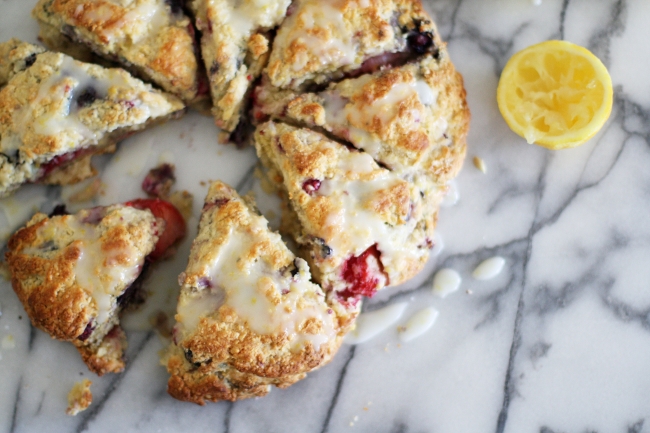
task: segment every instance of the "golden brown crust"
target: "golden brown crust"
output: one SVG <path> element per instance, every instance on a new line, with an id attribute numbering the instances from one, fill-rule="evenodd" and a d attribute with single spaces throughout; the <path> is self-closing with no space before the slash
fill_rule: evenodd
<path id="1" fill-rule="evenodd" d="M 176 117 L 183 112 L 183 104 L 176 98 L 158 91 L 118 69 L 105 69 L 95 65 L 78 62 L 60 53 L 46 52 L 36 46 L 13 39 L 5 44 L 0 44 L 0 68 L 7 76 L 7 83 L 0 92 L 0 196 L 6 195 L 23 183 L 41 181 L 56 168 L 78 158 L 112 150 L 114 143 L 130 133 L 143 129 L 151 124 Z M 84 178 L 93 173 L 86 164 L 79 163 L 75 168 L 51 177 L 49 183 L 67 183 Z"/>
<path id="2" fill-rule="evenodd" d="M 386 285 L 395 285 L 405 281 L 421 270 L 427 259 L 432 240 L 436 211 L 443 191 L 425 176 L 409 173 L 397 174 L 380 167 L 366 154 L 354 151 L 315 132 L 269 121 L 258 127 L 254 136 L 258 155 L 269 170 L 269 176 L 293 212 L 287 219 L 297 218 L 298 223 L 283 225 L 291 228 L 290 233 L 308 255 L 304 258 L 319 272 L 314 274 L 327 291 L 341 291 L 350 287 L 343 275 L 350 259 L 361 255 L 375 244 L 381 257 L 382 271 L 386 280 L 377 282 L 376 290 Z"/>
<path id="3" fill-rule="evenodd" d="M 406 51 L 409 32 L 416 31 L 431 33 L 437 38 L 437 29 L 422 7 L 420 1 L 412 0 L 368 0 L 361 3 L 355 0 L 343 0 L 335 2 L 321 2 L 317 0 L 299 0 L 292 6 L 293 12 L 278 30 L 267 69 L 267 73 L 274 87 L 298 89 L 312 83 L 323 84 L 334 78 L 340 79 L 344 73 L 358 69 L 364 61 L 372 57 L 389 53 Z"/>
<path id="4" fill-rule="evenodd" d="M 253 0 L 238 1 L 235 6 L 231 0 L 194 0 L 188 4 L 195 15 L 197 28 L 202 33 L 201 42 L 201 50 L 209 80 L 213 106 L 213 113 L 217 126 L 230 133 L 234 130 L 242 117 L 251 88 L 267 62 L 270 42 L 268 32 L 281 22 L 291 0 L 277 0 L 265 1 L 263 6 Z"/>
<path id="5" fill-rule="evenodd" d="M 466 151 L 466 140 L 470 117 L 466 101 L 462 78 L 448 58 L 445 50 L 441 48 L 436 57 L 430 55 L 415 63 L 332 84 L 326 91 L 319 93 L 301 93 L 290 91 L 277 91 L 267 85 L 257 90 L 256 109 L 259 114 L 312 127 L 322 128 L 370 154 L 378 161 L 394 170 L 421 170 L 429 175 L 434 182 L 443 185 L 456 176 L 462 166 Z"/>
<path id="6" fill-rule="evenodd" d="M 176 398 L 201 404 L 205 401 L 234 400 L 267 394 L 271 385 L 282 387 L 290 385 L 330 360 L 340 345 L 343 332 L 338 326 L 334 311 L 330 309 L 320 288 L 309 282 L 309 272 L 305 263 L 295 258 L 282 242 L 279 236 L 269 231 L 263 218 L 231 188 L 220 182 L 215 182 L 208 193 L 197 236 L 193 244 L 187 270 L 178 278 L 182 285 L 172 345 L 166 363 L 171 376 L 168 386 L 169 393 Z"/>
<path id="7" fill-rule="evenodd" d="M 11 275 L 12 286 L 34 325 L 57 339 L 72 342 L 77 347 L 90 370 L 98 374 L 121 371 L 124 365 L 122 358 L 126 340 L 118 324 L 116 299 L 126 290 L 141 271 L 145 256 L 152 251 L 157 240 L 156 231 L 162 222 L 156 220 L 150 212 L 118 205 L 108 207 L 84 210 L 76 214 L 51 217 L 38 213 L 9 239 L 6 257 Z M 117 268 L 125 277 L 114 280 L 110 273 Z"/>
<path id="8" fill-rule="evenodd" d="M 89 2 L 80 0 L 40 0 L 32 12 L 33 16 L 44 25 L 41 32 L 41 38 L 45 43 L 52 44 L 51 48 L 62 48 L 66 46 L 55 39 L 51 31 L 52 27 L 72 38 L 67 44 L 72 47 L 74 39 L 92 48 L 94 52 L 122 64 L 133 72 L 153 81 L 167 91 L 177 95 L 189 104 L 194 103 L 202 96 L 199 92 L 199 70 L 195 52 L 194 38 L 191 22 L 179 11 L 172 11 L 170 6 L 162 0 L 137 0 L 124 5 L 106 0 Z"/>

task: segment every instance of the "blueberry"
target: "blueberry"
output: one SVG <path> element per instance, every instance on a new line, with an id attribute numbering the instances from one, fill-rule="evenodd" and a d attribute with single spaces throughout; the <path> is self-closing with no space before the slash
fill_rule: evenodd
<path id="1" fill-rule="evenodd" d="M 323 258 L 329 257 L 333 252 L 333 249 L 326 244 L 324 239 L 320 238 L 314 238 L 314 242 L 319 246 L 321 250 L 320 253 Z"/>
<path id="2" fill-rule="evenodd" d="M 98 97 L 97 91 L 92 87 L 87 87 L 77 96 L 76 100 L 78 108 L 82 108 L 91 104 L 95 101 Z"/>
<path id="3" fill-rule="evenodd" d="M 68 215 L 69 213 L 66 208 L 66 204 L 58 204 L 60 205 L 56 205 L 49 215 L 49 217 L 57 216 Z"/>
<path id="4" fill-rule="evenodd" d="M 183 12 L 184 2 L 183 0 L 165 0 L 165 3 L 169 5 L 173 14 L 180 14 Z"/>
<path id="5" fill-rule="evenodd" d="M 32 53 L 32 54 L 25 58 L 25 67 L 28 68 L 32 66 L 36 60 L 36 53 Z"/>
<path id="6" fill-rule="evenodd" d="M 412 50 L 418 54 L 423 54 L 428 51 L 429 48 L 433 46 L 433 35 L 429 32 L 415 32 L 408 35 L 407 40 L 409 46 Z"/>

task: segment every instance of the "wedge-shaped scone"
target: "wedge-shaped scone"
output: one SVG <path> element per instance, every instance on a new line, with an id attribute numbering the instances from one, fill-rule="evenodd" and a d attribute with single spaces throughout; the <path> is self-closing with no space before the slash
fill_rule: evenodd
<path id="1" fill-rule="evenodd" d="M 326 84 L 332 80 L 338 80 L 346 76 L 355 76 L 374 71 L 383 66 L 405 63 L 425 53 L 437 53 L 442 44 L 434 24 L 423 9 L 420 0 L 295 0 L 290 9 L 291 13 L 278 29 L 269 60 L 267 71 L 271 86 L 304 90 L 308 86 Z"/>
<path id="2" fill-rule="evenodd" d="M 109 372 L 121 372 L 124 367 L 123 355 L 126 348 L 126 337 L 119 324 L 119 313 L 125 306 L 142 299 L 141 286 L 146 269 L 151 262 L 167 255 L 170 247 L 185 234 L 185 223 L 179 212 L 167 201 L 149 199 L 138 199 L 126 204 L 92 208 L 70 215 L 64 211 L 49 217 L 40 212 L 10 238 L 6 254 L 12 285 L 33 324 L 56 339 L 73 342 L 90 370 L 100 375 Z"/>
<path id="3" fill-rule="evenodd" d="M 61 51 L 73 56 L 83 56 L 82 60 L 88 60 L 87 53 L 83 53 L 84 49 L 120 64 L 132 73 L 155 83 L 163 89 L 180 97 L 188 104 L 196 103 L 202 97 L 207 99 L 207 88 L 204 75 L 199 67 L 193 26 L 176 1 L 154 0 L 95 0 L 91 1 L 77 0 L 39 0 L 32 13 L 41 26 L 40 39 L 51 49 Z"/>
<path id="4" fill-rule="evenodd" d="M 326 131 L 364 151 L 388 168 L 399 171 L 423 171 L 438 183 L 443 184 L 457 175 L 462 165 L 466 150 L 466 139 L 469 123 L 469 111 L 466 103 L 462 77 L 456 72 L 445 51 L 441 50 L 438 56 L 427 55 L 416 62 L 331 84 L 327 90 L 317 93 L 301 93 L 289 90 L 279 92 L 264 86 L 257 88 L 255 102 L 255 117 L 261 119 L 271 117 Z"/>
<path id="5" fill-rule="evenodd" d="M 366 153 L 351 149 L 316 132 L 287 125 L 268 122 L 258 127 L 254 137 L 258 155 L 269 170 L 269 176 L 288 201 L 285 227 L 299 244 L 315 275 L 329 296 L 333 294 L 344 304 L 354 307 L 362 296 L 371 296 L 384 286 L 400 284 L 413 276 L 422 269 L 429 255 L 442 188 L 438 187 L 425 176 L 410 174 L 405 178 L 380 166 Z"/>
<path id="6" fill-rule="evenodd" d="M 208 73 L 213 104 L 213 112 L 217 126 L 228 132 L 234 131 L 238 124 L 246 107 L 246 99 L 252 86 L 266 64 L 269 55 L 272 31 L 284 18 L 291 0 L 193 0 L 188 4 L 195 14 L 197 27 L 201 34 L 201 51 Z"/>
<path id="7" fill-rule="evenodd" d="M 179 213 L 169 204 L 153 200 L 139 200 L 129 205 L 114 205 L 83 210 L 73 215 L 64 214 L 49 217 L 39 212 L 9 239 L 6 257 L 11 275 L 12 285 L 33 324 L 56 339 L 73 342 L 90 370 L 100 375 L 109 372 L 120 372 L 124 367 L 123 353 L 126 346 L 126 337 L 119 325 L 119 311 L 136 297 L 142 281 L 143 271 L 151 260 L 161 257 L 166 249 L 185 231 L 182 217 L 170 218 L 171 213 Z"/>
<path id="8" fill-rule="evenodd" d="M 248 202 L 241 199 L 232 188 L 220 182 L 211 185 L 205 202 L 197 236 L 193 243 L 187 268 L 179 277 L 181 288 L 172 343 L 165 363 L 170 374 L 168 392 L 175 398 L 200 404 L 206 401 L 235 400 L 268 394 L 272 385 L 284 388 L 303 378 L 305 374 L 327 363 L 337 350 L 350 319 L 343 310 L 339 311 L 329 305 L 321 288 L 311 282 L 308 265 L 289 251 L 278 234 L 269 231 L 266 220 Z"/>
<path id="9" fill-rule="evenodd" d="M 66 184 L 76 182 L 94 174 L 89 158 L 94 154 L 113 151 L 116 142 L 153 124 L 178 117 L 184 112 L 184 105 L 178 98 L 156 90 L 120 69 L 107 69 L 94 65 L 79 62 L 63 54 L 46 51 L 36 46 L 13 39 L 0 45 L 0 197 L 6 195 L 24 183 Z"/>

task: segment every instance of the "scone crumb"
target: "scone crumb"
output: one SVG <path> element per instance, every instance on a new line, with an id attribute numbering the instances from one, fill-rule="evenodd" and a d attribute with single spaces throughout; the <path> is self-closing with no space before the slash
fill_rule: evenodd
<path id="1" fill-rule="evenodd" d="M 149 321 L 155 330 L 157 330 L 160 335 L 165 338 L 171 338 L 172 330 L 168 319 L 168 315 L 162 311 L 158 311 L 149 317 Z"/>
<path id="2" fill-rule="evenodd" d="M 92 382 L 86 378 L 81 381 L 75 383 L 68 395 L 68 406 L 66 410 L 66 415 L 75 416 L 80 412 L 88 408 L 92 402 L 92 395 L 90 388 Z"/>
<path id="3" fill-rule="evenodd" d="M 477 156 L 474 156 L 473 161 L 474 166 L 478 169 L 483 173 L 486 174 L 487 172 L 487 168 L 485 163 L 483 159 Z"/>

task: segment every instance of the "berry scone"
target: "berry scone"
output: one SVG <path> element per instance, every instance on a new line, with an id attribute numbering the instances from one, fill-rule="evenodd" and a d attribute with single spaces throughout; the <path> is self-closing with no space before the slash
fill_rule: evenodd
<path id="1" fill-rule="evenodd" d="M 195 15 L 197 28 L 201 33 L 201 51 L 208 75 L 213 103 L 213 113 L 217 126 L 229 133 L 235 131 L 247 107 L 247 98 L 253 85 L 259 76 L 268 59 L 272 34 L 274 30 L 284 18 L 291 0 L 192 0 L 189 5 Z M 233 141 L 241 141 L 237 137 L 233 137 Z M 240 127 L 245 127 L 244 120 Z"/>
<path id="2" fill-rule="evenodd" d="M 372 72 L 383 66 L 403 64 L 426 53 L 437 54 L 442 44 L 434 24 L 423 9 L 420 0 L 296 0 L 292 5 L 287 18 L 278 29 L 273 45 L 266 71 L 271 85 L 275 87 L 305 90 L 310 87 L 327 84 L 331 81 Z"/>
<path id="3" fill-rule="evenodd" d="M 269 230 L 265 218 L 246 200 L 241 199 L 231 187 L 217 181 L 210 186 L 201 217 L 198 234 L 193 243 L 186 271 L 179 276 L 181 288 L 171 346 L 165 362 L 171 377 L 168 383 L 168 392 L 175 398 L 200 404 L 206 401 L 235 400 L 268 394 L 272 385 L 284 388 L 303 378 L 309 372 L 328 362 L 339 348 L 344 331 L 340 324 L 349 320 L 330 307 L 321 288 L 311 282 L 308 265 L 289 251 L 278 234 Z"/>
<path id="4" fill-rule="evenodd" d="M 121 65 L 132 73 L 155 83 L 163 89 L 180 97 L 188 104 L 198 103 L 201 98 L 207 99 L 207 83 L 198 62 L 194 28 L 177 1 L 153 0 L 95 0 L 91 1 L 77 0 L 40 0 L 31 13 L 41 26 L 40 39 L 51 49 L 62 51 L 73 56 L 79 52 L 76 46 L 86 47 L 96 54 Z"/>
<path id="5" fill-rule="evenodd" d="M 356 309 L 362 296 L 371 296 L 381 287 L 399 284 L 412 277 L 423 268 L 433 244 L 433 232 L 443 189 L 431 182 L 427 176 L 408 174 L 406 178 L 378 165 L 368 153 L 351 149 L 316 132 L 279 123 L 269 122 L 258 127 L 254 137 L 258 155 L 269 170 L 269 177 L 287 201 L 288 221 L 283 228 L 289 232 L 300 246 L 314 273 L 315 278 L 329 295 L 350 310 Z"/>
<path id="6" fill-rule="evenodd" d="M 171 204 L 157 200 L 141 200 L 125 204 L 84 210 L 72 215 L 66 213 L 50 216 L 38 213 L 9 239 L 6 259 L 11 275 L 12 285 L 33 324 L 56 339 L 72 342 L 90 370 L 99 375 L 110 372 L 121 372 L 124 367 L 123 353 L 126 347 L 126 337 L 119 324 L 119 314 L 122 309 L 141 295 L 139 291 L 145 270 L 150 262 L 164 256 L 171 245 L 185 233 L 184 220 Z"/>
<path id="7" fill-rule="evenodd" d="M 268 87 L 261 86 L 256 90 L 255 107 L 255 118 L 262 119 L 270 117 L 325 131 L 366 152 L 377 161 L 392 170 L 424 171 L 442 185 L 457 175 L 465 156 L 469 117 L 462 77 L 456 72 L 445 51 L 441 49 L 437 57 L 428 55 L 415 62 L 331 84 L 327 90 L 317 93 L 300 93 L 292 91 L 273 91 Z"/>
<path id="8" fill-rule="evenodd" d="M 95 174 L 90 162 L 91 155 L 114 151 L 115 143 L 137 131 L 172 118 L 180 117 L 185 111 L 184 105 L 180 99 L 156 90 L 120 69 L 106 69 L 99 66 L 79 62 L 64 54 L 47 51 L 37 46 L 14 39 L 0 45 L 0 198 L 25 183 L 70 184 Z"/>

